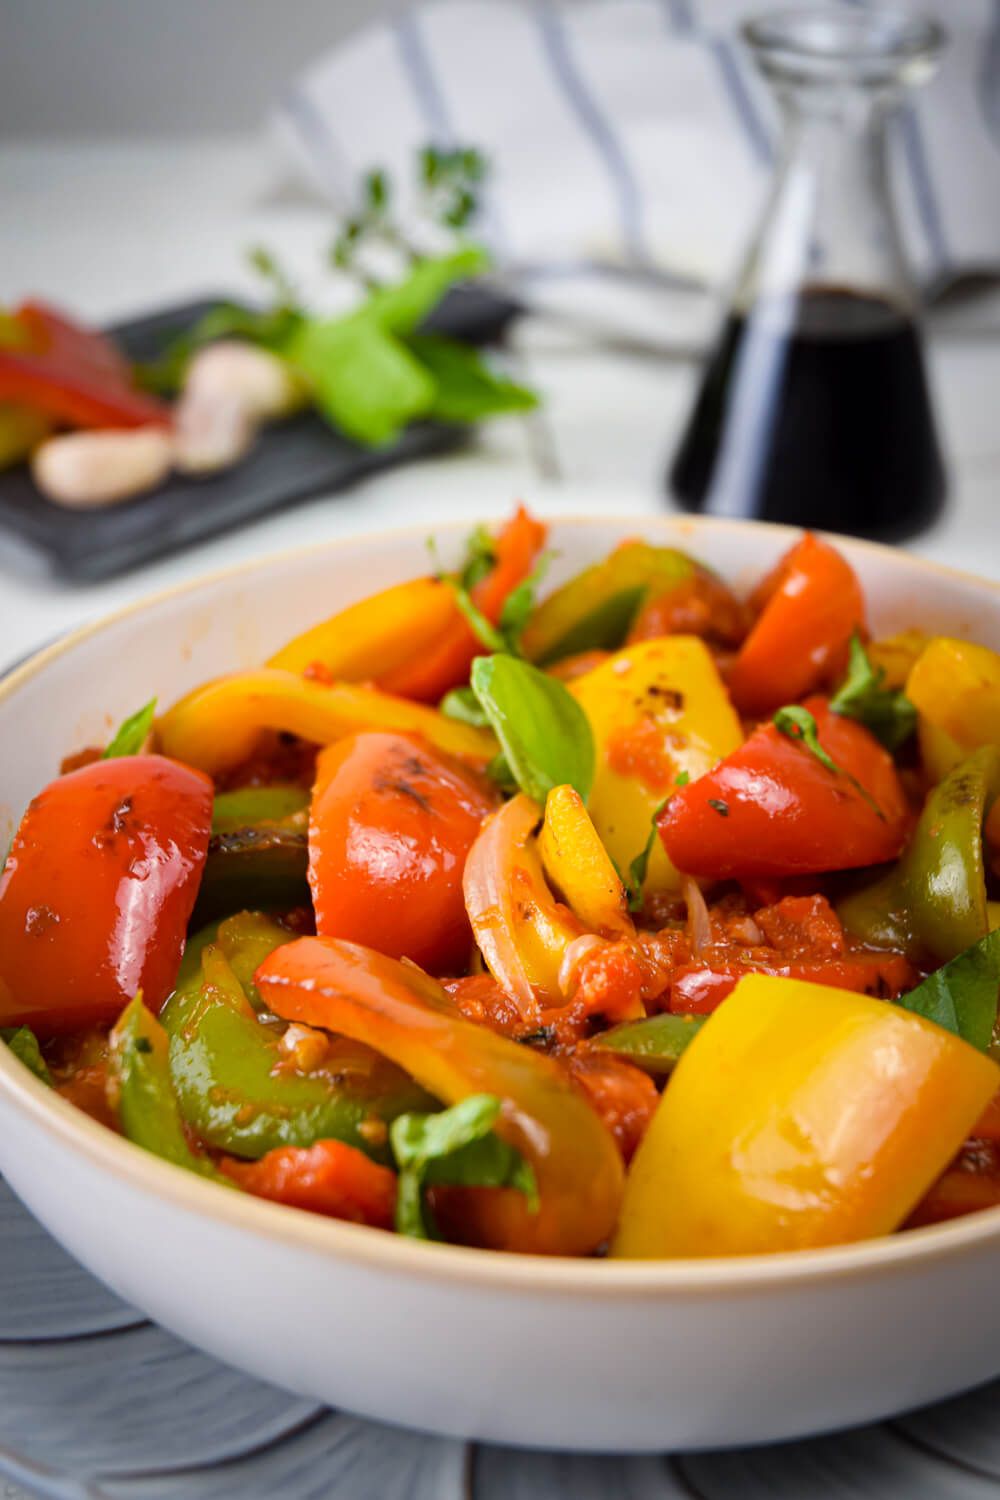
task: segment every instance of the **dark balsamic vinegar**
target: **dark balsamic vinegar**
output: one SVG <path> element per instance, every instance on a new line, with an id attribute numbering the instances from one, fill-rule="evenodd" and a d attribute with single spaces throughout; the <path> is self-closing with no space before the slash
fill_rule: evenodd
<path id="1" fill-rule="evenodd" d="M 889 539 L 912 535 L 936 518 L 945 496 L 945 481 L 919 335 L 912 320 L 885 301 L 839 288 L 815 286 L 787 303 L 757 304 L 749 316 L 731 314 L 708 366 L 669 476 L 676 499 L 688 509 L 730 516 L 743 516 Z"/>

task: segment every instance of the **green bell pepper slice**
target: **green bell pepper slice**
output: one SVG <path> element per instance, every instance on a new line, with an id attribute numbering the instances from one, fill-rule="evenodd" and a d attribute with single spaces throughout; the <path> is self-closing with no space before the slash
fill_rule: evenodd
<path id="1" fill-rule="evenodd" d="M 947 962 L 984 938 L 991 925 L 987 904 L 982 833 L 983 819 L 1000 790 L 1000 752 L 993 746 L 983 746 L 961 762 L 930 792 L 910 841 L 896 865 L 873 884 L 845 898 L 837 908 L 845 929 L 873 945 L 897 948 L 918 960 L 930 958 L 936 964 Z"/>
<path id="2" fill-rule="evenodd" d="M 193 921 L 195 927 L 245 909 L 286 911 L 308 904 L 308 822 L 309 792 L 298 786 L 280 785 L 244 788 L 215 796 L 212 831 Z"/>
<path id="3" fill-rule="evenodd" d="M 566 657 L 589 649 L 615 649 L 621 645 L 639 608 L 651 594 L 663 594 L 692 576 L 696 567 L 690 556 L 674 548 L 656 547 L 641 541 L 623 542 L 605 560 L 584 570 L 544 600 L 532 614 L 520 642 L 526 657 L 542 667 Z"/>
<path id="4" fill-rule="evenodd" d="M 609 1051 L 629 1061 L 654 1076 L 666 1076 L 671 1072 L 684 1051 L 697 1034 L 708 1017 L 703 1016 L 662 1013 L 640 1020 L 626 1022 L 612 1028 L 594 1038 L 590 1045 L 598 1050 Z"/>
<path id="5" fill-rule="evenodd" d="M 119 1117 L 124 1136 L 153 1154 L 180 1167 L 232 1187 L 232 1183 L 220 1173 L 209 1159 L 195 1152 L 189 1142 L 171 1082 L 167 1034 L 159 1022 L 144 1005 L 140 994 L 127 1005 L 110 1036 L 111 1059 L 119 1084 Z"/>
<path id="6" fill-rule="evenodd" d="M 312 1146 L 317 1140 L 333 1138 L 358 1148 L 377 1162 L 389 1163 L 388 1126 L 399 1113 L 436 1108 L 435 1102 L 399 1068 L 355 1042 L 334 1041 L 321 1069 L 310 1073 L 296 1072 L 280 1046 L 286 1024 L 258 1017 L 253 1005 L 260 1005 L 251 978 L 265 957 L 296 935 L 260 913 L 243 913 L 201 933 L 189 942 L 176 989 L 163 1009 L 162 1020 L 169 1037 L 170 1074 L 183 1117 L 206 1143 L 218 1149 L 255 1160 L 278 1146 Z"/>

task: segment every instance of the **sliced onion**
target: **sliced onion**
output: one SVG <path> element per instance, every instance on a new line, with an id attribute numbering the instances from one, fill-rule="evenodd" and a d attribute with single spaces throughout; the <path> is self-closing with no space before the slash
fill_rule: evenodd
<path id="1" fill-rule="evenodd" d="M 516 921 L 513 874 L 516 861 L 540 820 L 542 810 L 524 794 L 519 794 L 506 804 L 486 823 L 469 852 L 465 867 L 463 885 L 466 908 L 475 937 L 486 964 L 495 979 L 516 1004 L 523 1018 L 535 1024 L 539 1023 L 540 1007 L 515 939 Z"/>
<path id="2" fill-rule="evenodd" d="M 687 908 L 687 932 L 692 954 L 696 958 L 713 940 L 711 921 L 703 893 L 695 880 L 689 876 L 681 876 L 681 892 Z"/>

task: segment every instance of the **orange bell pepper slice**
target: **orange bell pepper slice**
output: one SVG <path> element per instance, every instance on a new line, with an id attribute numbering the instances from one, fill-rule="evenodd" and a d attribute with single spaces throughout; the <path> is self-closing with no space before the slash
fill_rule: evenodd
<path id="1" fill-rule="evenodd" d="M 775 570 L 762 582 L 750 603 L 761 610 L 729 673 L 729 690 L 738 709 L 747 716 L 764 716 L 820 687 L 839 667 L 855 630 L 864 630 L 865 600 L 854 570 L 835 548 L 808 532 L 779 562 Z"/>
<path id="2" fill-rule="evenodd" d="M 462 1238 L 490 1248 L 533 1253 L 581 1255 L 594 1251 L 608 1238 L 616 1222 L 623 1184 L 621 1157 L 610 1133 L 555 1061 L 463 1018 L 438 983 L 418 969 L 360 946 L 328 938 L 307 937 L 277 949 L 257 970 L 256 983 L 268 1008 L 287 1019 L 331 1030 L 365 1043 L 403 1067 L 429 1091 L 449 1105 L 478 1093 L 491 1093 L 503 1101 L 495 1131 L 522 1154 L 536 1173 L 540 1206 L 533 1214 L 521 1194 L 510 1190 L 470 1190 L 462 1202 Z"/>
<path id="3" fill-rule="evenodd" d="M 452 598 L 452 619 L 434 648 L 426 651 L 413 649 L 404 663 L 380 676 L 378 685 L 385 691 L 424 702 L 437 702 L 448 690 L 467 681 L 473 658 L 484 649 Z M 498 623 L 506 599 L 515 587 L 528 576 L 545 541 L 548 529 L 521 506 L 496 538 L 494 567 L 470 590 L 473 603 L 492 624 Z"/>
<path id="4" fill-rule="evenodd" d="M 345 681 L 373 681 L 432 650 L 454 623 L 456 611 L 454 597 L 445 583 L 429 577 L 420 577 L 378 592 L 340 611 L 292 639 L 269 659 L 267 666 L 300 673 L 318 664 L 333 678 Z"/>

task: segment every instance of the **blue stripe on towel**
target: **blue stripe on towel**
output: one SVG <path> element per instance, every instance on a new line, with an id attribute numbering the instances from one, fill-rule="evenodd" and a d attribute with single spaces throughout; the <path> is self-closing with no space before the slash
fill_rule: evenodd
<path id="1" fill-rule="evenodd" d="M 903 151 L 913 188 L 916 206 L 932 261 L 934 272 L 940 273 L 950 265 L 951 257 L 928 162 L 921 125 L 912 104 L 906 104 L 900 112 L 899 121 Z M 868 0 L 842 0 L 843 3 L 858 9 L 869 9 Z"/>
<path id="2" fill-rule="evenodd" d="M 560 18 L 550 0 L 546 0 L 535 11 L 539 24 L 547 56 L 554 74 L 605 164 L 617 197 L 623 240 L 629 253 L 637 262 L 648 263 L 649 257 L 644 240 L 642 200 L 631 167 L 614 130 L 590 92 L 570 53 Z"/>
<path id="3" fill-rule="evenodd" d="M 900 116 L 903 147 L 914 190 L 918 210 L 935 271 L 939 273 L 948 269 L 952 260 L 927 157 L 921 124 L 913 105 L 905 106 Z"/>
<path id="4" fill-rule="evenodd" d="M 342 201 L 351 190 L 349 173 L 322 112 L 301 85 L 293 84 L 284 91 L 280 101 L 282 109 L 302 139 L 311 158 L 319 164 L 324 186 L 335 202 Z"/>
<path id="5" fill-rule="evenodd" d="M 430 58 L 421 35 L 416 15 L 411 10 L 396 19 L 393 28 L 402 61 L 435 144 L 444 147 L 459 145 L 454 128 Z M 487 191 L 478 210 L 478 217 L 494 250 L 502 254 L 507 238 L 493 192 Z"/>
<path id="6" fill-rule="evenodd" d="M 694 17 L 690 0 L 662 0 L 668 21 L 673 31 L 679 35 L 683 35 L 691 32 L 694 26 Z"/>
<path id="7" fill-rule="evenodd" d="M 455 136 L 443 97 L 439 88 L 419 30 L 415 15 L 410 11 L 397 18 L 393 24 L 394 33 L 403 63 L 422 111 L 438 146 L 455 146 Z"/>

